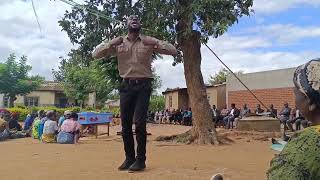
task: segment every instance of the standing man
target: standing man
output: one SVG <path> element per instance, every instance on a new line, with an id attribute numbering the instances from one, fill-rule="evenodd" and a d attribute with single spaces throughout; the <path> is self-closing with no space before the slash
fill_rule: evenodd
<path id="1" fill-rule="evenodd" d="M 148 109 L 151 92 L 152 73 L 151 66 L 153 52 L 168 55 L 177 55 L 177 50 L 173 45 L 148 36 L 144 36 L 140 34 L 141 26 L 139 18 L 135 15 L 132 15 L 127 19 L 128 35 L 121 37 L 121 36 L 113 39 L 109 42 L 103 42 L 95 48 L 92 54 L 94 58 L 101 58 L 106 56 L 115 55 L 117 56 L 119 74 L 123 80 L 120 87 L 120 108 L 121 112 L 122 134 L 126 158 L 122 165 L 117 169 L 121 170 L 140 171 L 145 169 L 146 153 L 146 117 Z M 133 138 L 132 125 L 135 121 L 135 127 L 137 146 L 137 155 L 135 158 L 134 140 Z"/>
<path id="2" fill-rule="evenodd" d="M 290 108 L 288 103 L 286 103 L 288 102 L 284 103 L 284 107 L 280 113 L 279 114 L 280 123 L 282 123 L 283 124 L 285 129 L 288 129 L 287 125 L 287 121 L 289 121 L 290 120 L 291 108 Z"/>
<path id="3" fill-rule="evenodd" d="M 212 105 L 213 120 L 213 123 L 214 121 L 216 125 L 219 121 L 220 119 L 220 112 L 216 107 L 216 105 Z"/>

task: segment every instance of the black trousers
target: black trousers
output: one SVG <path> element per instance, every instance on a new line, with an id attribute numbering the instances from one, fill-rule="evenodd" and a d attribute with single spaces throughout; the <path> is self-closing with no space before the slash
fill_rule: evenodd
<path id="1" fill-rule="evenodd" d="M 121 114 L 122 132 L 122 136 L 124 144 L 124 147 L 126 158 L 131 160 L 135 158 L 135 149 L 132 128 L 133 121 L 135 124 L 135 129 L 137 145 L 137 155 L 136 160 L 146 161 L 146 139 L 147 141 L 146 123 L 147 113 L 150 99 L 151 91 L 151 80 L 141 80 L 139 81 L 122 81 L 120 88 L 120 108 Z"/>

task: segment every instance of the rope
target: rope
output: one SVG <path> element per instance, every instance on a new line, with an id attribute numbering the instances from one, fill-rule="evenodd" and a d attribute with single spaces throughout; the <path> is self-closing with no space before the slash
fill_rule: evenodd
<path id="1" fill-rule="evenodd" d="M 37 22 L 38 26 L 39 29 L 41 34 L 42 34 L 42 29 L 39 21 L 39 17 L 38 17 L 35 7 L 34 2 L 35 1 L 31 0 L 33 11 Z"/>
<path id="2" fill-rule="evenodd" d="M 249 89 L 237 75 L 225 64 L 213 50 L 206 44 L 205 45 L 214 55 L 220 62 L 222 64 L 223 64 L 224 67 L 227 68 L 228 71 L 243 85 L 250 93 L 260 104 L 268 110 L 270 109 L 252 92 L 253 91 Z"/>

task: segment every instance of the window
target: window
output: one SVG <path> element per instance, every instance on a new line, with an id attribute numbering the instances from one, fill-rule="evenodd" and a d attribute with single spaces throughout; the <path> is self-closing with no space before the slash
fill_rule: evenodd
<path id="1" fill-rule="evenodd" d="M 3 96 L 3 103 L 4 107 L 9 107 L 9 97 L 7 96 Z"/>
<path id="2" fill-rule="evenodd" d="M 39 104 L 39 97 L 25 97 L 25 103 L 24 101 L 25 106 L 38 106 Z"/>
<path id="3" fill-rule="evenodd" d="M 172 96 L 169 96 L 169 106 L 172 107 Z"/>

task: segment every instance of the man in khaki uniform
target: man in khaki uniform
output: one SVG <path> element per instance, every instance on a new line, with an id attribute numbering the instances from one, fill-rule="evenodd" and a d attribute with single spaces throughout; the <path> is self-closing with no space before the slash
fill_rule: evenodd
<path id="1" fill-rule="evenodd" d="M 119 73 L 123 80 L 120 87 L 120 104 L 122 128 L 122 134 L 126 158 L 122 165 L 117 169 L 122 170 L 139 171 L 145 169 L 146 153 L 146 118 L 151 92 L 152 73 L 151 66 L 153 52 L 168 55 L 176 55 L 177 51 L 175 47 L 168 43 L 149 36 L 144 36 L 140 34 L 141 26 L 139 18 L 133 14 L 127 20 L 128 34 L 124 37 L 118 37 L 113 39 L 109 42 L 103 42 L 95 48 L 92 54 L 94 58 L 100 58 L 112 55 L 117 56 Z M 132 123 L 135 122 L 135 127 L 137 146 L 137 156 L 135 156 L 134 142 L 132 128 Z"/>

